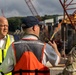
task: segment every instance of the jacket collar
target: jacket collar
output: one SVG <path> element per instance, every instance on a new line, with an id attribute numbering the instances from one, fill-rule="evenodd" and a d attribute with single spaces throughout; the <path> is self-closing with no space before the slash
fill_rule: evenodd
<path id="1" fill-rule="evenodd" d="M 38 40 L 39 39 L 36 35 L 30 34 L 26 35 L 21 39 L 23 39 L 28 40 L 26 39 L 31 40 Z"/>

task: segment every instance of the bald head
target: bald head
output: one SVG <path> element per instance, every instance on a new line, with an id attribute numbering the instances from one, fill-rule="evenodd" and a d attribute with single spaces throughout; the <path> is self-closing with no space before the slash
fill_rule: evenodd
<path id="1" fill-rule="evenodd" d="M 8 22 L 7 18 L 6 18 L 2 16 L 0 16 L 0 38 L 2 38 L 6 36 L 8 32 Z"/>
<path id="2" fill-rule="evenodd" d="M 7 19 L 5 17 L 1 16 L 0 17 L 0 23 L 4 22 L 4 21 L 8 23 Z"/>

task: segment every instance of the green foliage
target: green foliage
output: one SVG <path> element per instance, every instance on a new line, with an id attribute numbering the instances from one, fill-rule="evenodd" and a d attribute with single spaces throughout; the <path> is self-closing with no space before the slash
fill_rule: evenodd
<path id="1" fill-rule="evenodd" d="M 21 19 L 25 17 L 10 17 L 12 18 L 8 18 L 9 26 L 9 31 L 10 31 L 14 32 L 16 29 L 20 29 L 21 25 Z M 43 20 L 54 18 L 54 19 L 58 16 L 60 15 L 45 15 L 43 16 L 35 16 L 41 21 L 45 21 Z"/>
<path id="2" fill-rule="evenodd" d="M 21 23 L 21 19 L 17 17 L 11 17 L 13 18 L 8 18 L 9 26 L 9 31 L 10 31 L 14 32 L 16 29 L 20 29 Z"/>

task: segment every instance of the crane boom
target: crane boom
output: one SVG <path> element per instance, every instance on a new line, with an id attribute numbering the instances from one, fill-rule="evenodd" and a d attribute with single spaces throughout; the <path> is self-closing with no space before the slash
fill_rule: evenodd
<path id="1" fill-rule="evenodd" d="M 30 10 L 33 15 L 33 16 L 37 17 L 41 22 L 42 20 L 40 16 L 34 6 L 31 0 L 25 0 L 26 3 Z"/>
<path id="2" fill-rule="evenodd" d="M 33 15 L 34 16 L 38 16 L 39 15 L 31 1 L 32 0 L 25 0 L 25 1 L 28 6 L 30 10 Z"/>
<path id="3" fill-rule="evenodd" d="M 64 0 L 64 4 L 62 1 L 63 0 L 59 0 L 63 8 L 65 14 L 63 15 L 65 16 L 66 13 L 67 17 L 66 22 L 68 20 L 70 24 L 72 24 L 76 32 L 75 24 L 76 25 L 76 3 L 74 3 L 74 0 L 69 0 L 71 1 L 67 0 Z M 73 12 L 72 14 L 69 14 L 68 10 L 72 10 Z M 75 7 L 73 7 L 74 5 Z M 75 11 L 73 11 L 73 10 L 74 10 Z M 65 17 L 64 18 L 65 20 Z"/>
<path id="4" fill-rule="evenodd" d="M 2 8 L 1 10 L 2 16 L 5 17 L 3 10 Z"/>

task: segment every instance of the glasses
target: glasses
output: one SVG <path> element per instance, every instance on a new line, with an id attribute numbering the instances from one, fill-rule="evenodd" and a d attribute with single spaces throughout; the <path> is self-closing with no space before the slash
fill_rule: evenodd
<path id="1" fill-rule="evenodd" d="M 0 25 L 0 27 L 8 27 L 8 25 Z"/>

